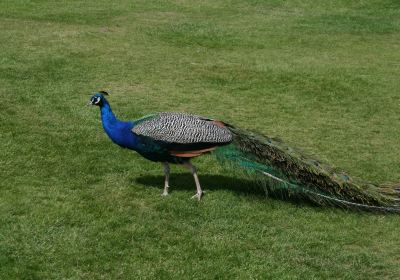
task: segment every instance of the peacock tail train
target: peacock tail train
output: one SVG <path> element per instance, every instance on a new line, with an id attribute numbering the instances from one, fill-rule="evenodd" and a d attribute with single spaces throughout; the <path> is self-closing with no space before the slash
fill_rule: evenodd
<path id="1" fill-rule="evenodd" d="M 305 198 L 319 205 L 334 205 L 342 207 L 391 212 L 400 212 L 400 184 L 393 184 L 379 185 L 349 176 L 345 173 L 335 169 L 288 146 L 279 140 L 259 135 L 233 127 L 227 126 L 234 136 L 233 143 L 218 148 L 214 152 L 219 162 L 243 171 L 250 179 L 255 180 L 263 186 L 266 192 L 278 192 L 286 195 Z"/>

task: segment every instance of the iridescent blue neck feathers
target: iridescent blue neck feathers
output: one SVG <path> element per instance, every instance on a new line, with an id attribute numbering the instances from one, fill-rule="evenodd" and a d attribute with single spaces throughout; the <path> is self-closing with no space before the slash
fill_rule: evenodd
<path id="1" fill-rule="evenodd" d="M 135 144 L 135 138 L 131 130 L 133 126 L 133 122 L 126 122 L 118 120 L 112 111 L 110 105 L 104 97 L 100 106 L 102 123 L 104 130 L 113 142 L 123 147 L 129 148 L 133 148 Z"/>

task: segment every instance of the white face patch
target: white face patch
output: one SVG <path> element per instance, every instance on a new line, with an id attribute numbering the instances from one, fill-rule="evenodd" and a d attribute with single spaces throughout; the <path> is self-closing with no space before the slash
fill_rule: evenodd
<path id="1" fill-rule="evenodd" d="M 94 104 L 98 104 L 100 101 L 100 97 L 96 97 Z"/>

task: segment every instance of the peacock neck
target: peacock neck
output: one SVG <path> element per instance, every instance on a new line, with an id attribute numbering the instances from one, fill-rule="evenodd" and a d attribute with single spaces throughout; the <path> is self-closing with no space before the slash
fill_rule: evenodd
<path id="1" fill-rule="evenodd" d="M 101 113 L 102 124 L 105 131 L 112 141 L 119 145 L 123 147 L 129 147 L 134 148 L 135 144 L 136 144 L 136 140 L 131 131 L 133 124 L 132 122 L 126 122 L 118 120 L 112 111 L 110 106 L 107 100 L 103 99 L 103 103 L 100 107 Z"/>
<path id="2" fill-rule="evenodd" d="M 105 98 L 103 101 L 103 103 L 101 106 L 101 117 L 104 129 L 106 130 L 106 127 L 110 127 L 114 126 L 120 122 L 116 117 L 112 111 L 112 110 L 109 104 Z"/>

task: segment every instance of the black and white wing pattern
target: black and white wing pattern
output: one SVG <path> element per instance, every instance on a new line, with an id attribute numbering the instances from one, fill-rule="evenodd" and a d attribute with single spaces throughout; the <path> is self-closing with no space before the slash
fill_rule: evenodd
<path id="1" fill-rule="evenodd" d="M 163 112 L 138 120 L 132 129 L 135 134 L 151 137 L 152 139 L 171 143 L 187 144 L 202 143 L 226 144 L 232 141 L 232 133 L 226 128 L 224 123 L 194 115 L 183 113 L 167 112 Z"/>

